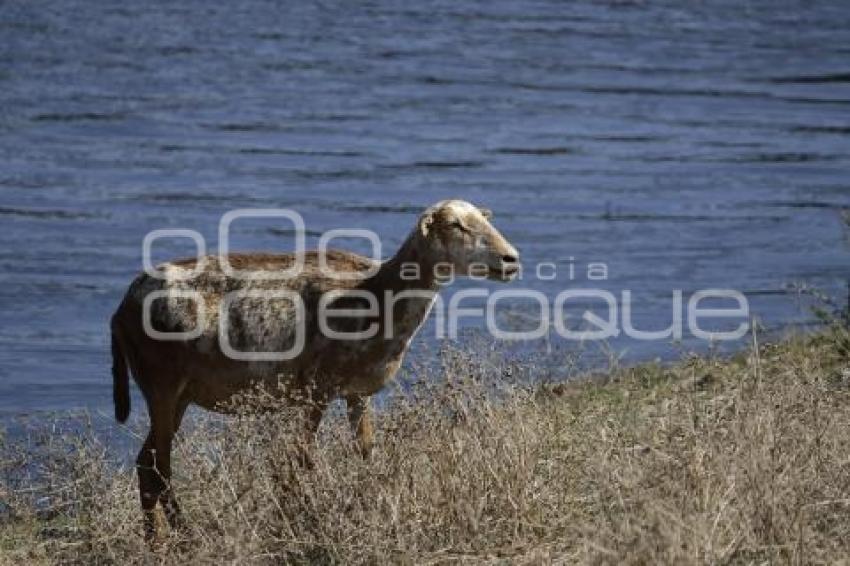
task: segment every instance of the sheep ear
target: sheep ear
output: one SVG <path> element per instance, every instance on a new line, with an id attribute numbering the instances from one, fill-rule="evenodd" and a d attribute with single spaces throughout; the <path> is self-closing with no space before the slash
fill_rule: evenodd
<path id="1" fill-rule="evenodd" d="M 430 231 L 431 227 L 434 222 L 435 218 L 434 212 L 432 210 L 431 212 L 427 212 L 421 216 L 420 220 L 418 225 L 420 233 L 423 237 L 427 237 Z"/>
<path id="2" fill-rule="evenodd" d="M 485 208 L 479 208 L 479 209 L 481 213 L 484 217 L 485 219 L 490 220 L 494 217 L 493 216 L 492 210 Z"/>

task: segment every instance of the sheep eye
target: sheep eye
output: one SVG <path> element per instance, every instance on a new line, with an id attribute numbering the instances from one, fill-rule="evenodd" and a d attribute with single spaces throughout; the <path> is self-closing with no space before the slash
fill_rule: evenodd
<path id="1" fill-rule="evenodd" d="M 459 221 L 456 220 L 452 222 L 452 226 L 453 226 L 466 233 L 471 233 L 471 231 L 464 225 Z"/>

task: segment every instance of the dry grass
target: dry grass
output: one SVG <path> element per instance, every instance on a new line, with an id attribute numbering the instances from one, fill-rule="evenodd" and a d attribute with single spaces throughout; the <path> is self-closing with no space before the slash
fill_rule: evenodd
<path id="1" fill-rule="evenodd" d="M 7 442 L 0 457 L 0 563 L 376 563 L 508 562 L 513 563 L 830 563 L 850 556 L 850 392 L 846 331 L 835 328 L 821 335 L 765 345 L 727 361 L 693 357 L 671 367 L 649 365 L 618 371 L 606 381 L 539 387 L 510 386 L 510 368 L 491 368 L 455 351 L 448 356 L 440 379 L 432 379 L 406 395 L 395 395 L 378 417 L 377 453 L 366 463 L 355 454 L 343 418 L 331 418 L 321 431 L 312 471 L 292 466 L 286 444 L 292 421 L 285 415 L 200 420 L 179 441 L 175 483 L 187 518 L 187 531 L 170 535 L 158 549 L 149 549 L 142 540 L 134 474 L 131 466 L 116 467 L 112 457 L 84 430 L 74 435 L 47 432 L 23 447 Z"/>

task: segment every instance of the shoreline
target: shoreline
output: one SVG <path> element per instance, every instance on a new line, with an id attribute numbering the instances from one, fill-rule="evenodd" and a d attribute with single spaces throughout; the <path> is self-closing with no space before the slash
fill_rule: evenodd
<path id="1" fill-rule="evenodd" d="M 103 446 L 83 436 L 46 439 L 38 453 L 22 453 L 4 442 L 0 478 L 0 563 L 113 562 L 141 563 L 155 558 L 169 563 L 223 560 L 307 562 L 537 561 L 604 562 L 832 561 L 850 554 L 850 521 L 846 517 L 850 479 L 844 459 L 850 450 L 850 332 L 835 323 L 816 335 L 788 338 L 722 358 L 693 356 L 673 364 L 648 363 L 616 370 L 606 378 L 524 387 L 500 379 L 467 353 L 456 353 L 444 364 L 441 382 L 421 384 L 378 414 L 376 455 L 367 462 L 354 455 L 347 429 L 338 416 L 322 427 L 311 471 L 292 466 L 287 450 L 287 421 L 279 416 L 243 417 L 222 426 L 200 421 L 179 442 L 175 488 L 187 515 L 187 530 L 164 534 L 159 548 L 151 551 L 142 539 L 132 466 L 112 466 Z M 42 471 L 39 482 L 20 474 L 27 459 Z"/>

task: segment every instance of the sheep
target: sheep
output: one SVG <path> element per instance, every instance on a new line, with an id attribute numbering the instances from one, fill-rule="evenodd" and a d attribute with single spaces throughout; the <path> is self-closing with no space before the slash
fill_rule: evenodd
<path id="1" fill-rule="evenodd" d="M 155 508 L 160 503 L 172 528 L 180 526 L 180 509 L 171 486 L 171 444 L 190 403 L 216 412 L 232 412 L 234 397 L 261 384 L 304 412 L 306 424 L 301 446 L 310 445 L 327 405 L 338 397 L 346 400 L 350 423 L 360 451 L 367 458 L 374 442 L 369 399 L 395 377 L 411 341 L 429 314 L 441 285 L 438 266 L 447 266 L 460 276 L 477 269 L 493 280 L 510 281 L 520 270 L 518 251 L 489 223 L 490 213 L 462 200 L 446 200 L 427 208 L 397 253 L 383 263 L 344 251 L 308 252 L 301 254 L 235 253 L 171 261 L 158 266 L 159 276 L 143 273 L 133 281 L 111 321 L 115 417 L 124 423 L 130 414 L 129 373 L 145 397 L 150 418 L 150 430 L 136 461 L 145 537 L 155 538 Z M 300 268 L 287 278 L 250 275 L 279 274 L 294 267 Z M 292 343 L 301 341 L 295 355 L 285 354 Z M 338 314 L 325 321 L 319 314 Z M 263 352 L 279 352 L 277 358 Z"/>

